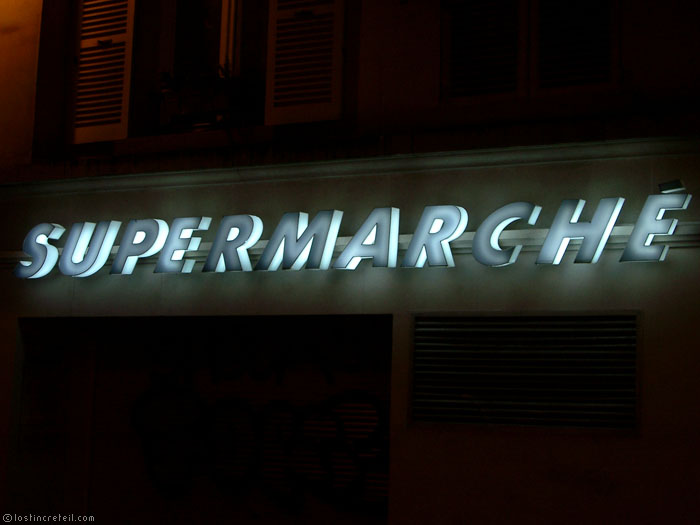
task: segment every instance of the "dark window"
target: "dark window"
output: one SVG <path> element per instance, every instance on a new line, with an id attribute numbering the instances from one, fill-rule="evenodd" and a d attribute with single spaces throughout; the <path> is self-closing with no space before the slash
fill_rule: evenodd
<path id="1" fill-rule="evenodd" d="M 265 83 L 265 56 L 267 17 L 267 3 L 247 0 L 208 0 L 200 2 L 160 0 L 136 3 L 129 136 L 138 136 L 185 132 L 206 129 L 262 124 L 263 118 Z"/>
<path id="2" fill-rule="evenodd" d="M 519 0 L 464 0 L 446 3 L 448 20 L 446 29 L 449 33 L 448 84 L 449 96 L 453 97 L 516 92 L 518 84 Z"/>
<path id="3" fill-rule="evenodd" d="M 635 315 L 566 316 L 415 317 L 414 328 L 412 419 L 416 421 L 583 427 L 630 428 L 636 424 L 636 319 Z"/>
<path id="4" fill-rule="evenodd" d="M 539 89 L 562 88 L 614 84 L 616 67 L 615 48 L 616 44 L 614 0 L 575 0 L 564 2 L 556 0 L 442 0 L 442 71 L 443 92 L 447 98 L 477 97 L 487 95 L 517 94 L 522 95 L 532 94 Z"/>
<path id="5" fill-rule="evenodd" d="M 539 5 L 538 73 L 539 87 L 546 88 L 606 83 L 612 81 L 612 2 L 608 0 L 572 0 L 564 2 L 557 0 L 540 0 Z"/>

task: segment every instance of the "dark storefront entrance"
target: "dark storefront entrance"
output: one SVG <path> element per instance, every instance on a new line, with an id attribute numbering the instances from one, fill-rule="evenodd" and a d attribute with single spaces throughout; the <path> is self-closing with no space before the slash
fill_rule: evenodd
<path id="1" fill-rule="evenodd" d="M 379 523 L 386 522 L 389 460 L 389 388 L 392 316 L 330 316 L 91 318 L 21 319 L 20 367 L 15 386 L 13 452 L 11 462 L 11 496 L 18 513 L 84 513 L 101 522 L 208 522 L 224 519 L 237 523 L 343 523 L 348 522 Z"/>

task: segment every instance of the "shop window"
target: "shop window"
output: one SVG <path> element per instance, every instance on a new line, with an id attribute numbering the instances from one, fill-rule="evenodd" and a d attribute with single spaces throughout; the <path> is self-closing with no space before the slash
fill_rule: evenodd
<path id="1" fill-rule="evenodd" d="M 22 319 L 21 379 L 16 390 L 15 446 L 10 458 L 10 497 L 17 513 L 78 513 L 109 517 L 116 523 L 192 523 L 192 516 L 205 523 L 381 523 L 387 520 L 389 473 L 389 415 L 392 320 L 388 315 L 286 316 L 143 317 Z"/>
<path id="2" fill-rule="evenodd" d="M 413 384 L 412 389 L 412 420 L 431 422 L 610 428 L 633 428 L 636 424 L 636 367 L 637 325 L 635 315 L 563 315 L 559 316 L 415 316 L 414 323 Z"/>

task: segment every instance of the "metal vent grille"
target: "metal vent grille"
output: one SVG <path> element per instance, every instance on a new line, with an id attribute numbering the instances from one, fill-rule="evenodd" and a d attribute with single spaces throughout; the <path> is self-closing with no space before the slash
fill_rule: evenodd
<path id="1" fill-rule="evenodd" d="M 414 365 L 412 418 L 419 421 L 507 424 L 523 425 L 626 428 L 634 427 L 636 419 L 636 317 L 632 315 L 594 316 L 445 317 L 419 316 L 414 319 Z"/>
<path id="2" fill-rule="evenodd" d="M 541 0 L 539 12 L 539 48 L 538 65 L 539 85 L 544 88 L 605 83 L 612 81 L 612 2 L 608 0 L 575 0 L 564 2 L 557 0 Z"/>
<path id="3" fill-rule="evenodd" d="M 449 89 L 449 96 L 456 97 L 515 92 L 518 84 L 518 33 L 519 25 L 517 0 L 501 0 L 489 1 L 488 0 L 455 2 L 450 5 Z"/>
<path id="4" fill-rule="evenodd" d="M 125 61 L 126 45 L 122 42 L 109 46 L 95 46 L 81 49 L 79 55 L 77 80 L 76 84 L 75 127 L 93 126 L 116 123 L 121 121 L 124 90 Z"/>
<path id="5" fill-rule="evenodd" d="M 101 38 L 117 35 L 122 35 L 127 33 L 128 23 L 128 12 L 129 4 L 128 0 L 83 0 L 83 5 L 80 28 L 80 39 Z"/>
<path id="6" fill-rule="evenodd" d="M 332 93 L 333 41 L 333 12 L 317 13 L 308 13 L 290 18 L 279 18 L 277 24 L 277 37 L 275 55 L 273 107 L 281 107 L 302 104 L 327 103 L 331 101 Z"/>

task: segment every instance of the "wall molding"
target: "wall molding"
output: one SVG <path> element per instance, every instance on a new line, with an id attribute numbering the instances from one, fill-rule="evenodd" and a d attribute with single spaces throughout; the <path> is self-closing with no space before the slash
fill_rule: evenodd
<path id="1" fill-rule="evenodd" d="M 26 182 L 0 186 L 3 200 L 16 197 L 28 196 L 163 189 L 212 186 L 264 182 L 376 176 L 427 171 L 461 170 L 488 167 L 531 165 L 655 157 L 700 155 L 700 138 L 657 138 L 653 139 L 637 139 L 535 146 L 382 156 L 369 158 L 253 166 L 198 170 L 106 176 L 77 179 Z"/>

